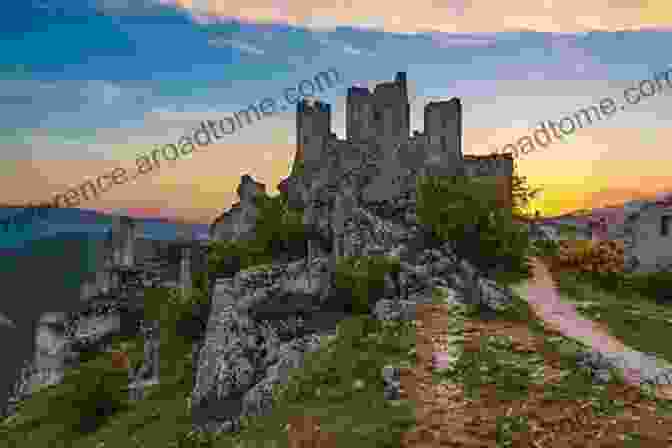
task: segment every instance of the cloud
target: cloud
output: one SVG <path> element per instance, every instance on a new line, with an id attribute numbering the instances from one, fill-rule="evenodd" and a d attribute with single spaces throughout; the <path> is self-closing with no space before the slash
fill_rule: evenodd
<path id="1" fill-rule="evenodd" d="M 347 54 L 359 56 L 364 55 L 370 57 L 374 57 L 377 55 L 365 49 L 357 48 L 349 43 L 339 40 L 333 40 L 322 37 L 317 37 L 318 42 L 323 45 L 330 48 L 340 48 L 343 52 Z"/>
<path id="2" fill-rule="evenodd" d="M 24 106 L 33 104 L 33 97 L 26 95 L 2 95 L 0 98 L 0 103 L 7 106 Z"/>
<path id="3" fill-rule="evenodd" d="M 417 0 L 410 4 L 404 3 L 391 4 L 383 0 L 373 0 L 358 5 L 355 12 L 350 5 L 323 0 L 307 2 L 295 0 L 258 0 L 252 5 L 241 0 L 173 0 L 160 2 L 188 12 L 195 22 L 215 22 L 216 18 L 233 19 L 248 22 L 287 24 L 291 26 L 307 27 L 315 30 L 328 29 L 344 26 L 404 33 L 428 30 L 452 32 L 511 31 L 521 30 L 565 32 L 597 30 L 635 30 L 644 27 L 668 26 L 670 14 L 664 0 L 659 0 L 663 6 L 653 8 L 633 0 L 595 0 L 591 2 L 580 0 L 521 0 L 511 3 L 494 3 L 490 0 L 452 0 L 438 4 L 433 0 Z M 659 12 L 655 15 L 649 13 L 654 9 Z"/>
<path id="4" fill-rule="evenodd" d="M 356 55 L 364 55 L 370 57 L 376 57 L 375 53 L 368 52 L 368 51 L 356 48 L 346 43 L 343 47 L 343 51 L 346 53 Z"/>
<path id="5" fill-rule="evenodd" d="M 94 6 L 96 10 L 102 13 L 120 16 L 137 15 L 149 15 L 156 14 L 159 10 L 159 8 L 168 6 L 173 7 L 175 6 L 175 2 L 171 0 L 94 0 Z"/>
<path id="6" fill-rule="evenodd" d="M 226 38 L 213 37 L 208 40 L 208 44 L 213 47 L 218 48 L 227 48 L 229 47 L 237 49 L 245 53 L 257 55 L 264 55 L 265 51 L 252 45 L 248 43 L 236 40 L 224 39 Z"/>
<path id="7" fill-rule="evenodd" d="M 484 35 L 476 34 L 459 34 L 449 33 L 431 32 L 429 35 L 433 41 L 440 47 L 444 48 L 451 47 L 488 47 L 497 43 L 497 37 L 489 33 Z"/>
<path id="8" fill-rule="evenodd" d="M 101 87 L 102 89 L 102 100 L 105 105 L 110 105 L 118 98 L 122 95 L 122 89 L 117 85 L 108 82 L 104 82 Z"/>

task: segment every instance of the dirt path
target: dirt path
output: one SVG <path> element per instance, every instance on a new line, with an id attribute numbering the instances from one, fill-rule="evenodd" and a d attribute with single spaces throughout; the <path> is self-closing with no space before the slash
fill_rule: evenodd
<path id="1" fill-rule="evenodd" d="M 444 305 L 417 305 L 417 363 L 414 368 L 402 372 L 402 398 L 412 399 L 416 404 L 416 426 L 402 437 L 402 448 L 456 447 L 479 448 L 506 446 L 525 448 L 607 447 L 612 448 L 628 446 L 669 447 L 672 442 L 672 417 L 659 415 L 655 403 L 642 397 L 637 387 L 624 384 L 608 384 L 605 394 L 623 405 L 616 414 L 605 415 L 596 408 L 592 399 L 581 391 L 565 399 L 548 395 L 555 386 L 562 388 L 565 375 L 569 373 L 563 365 L 557 352 L 548 351 L 545 341 L 559 333 L 549 330 L 543 334 L 533 333 L 525 321 L 467 319 L 462 322 L 463 352 L 477 353 L 481 344 L 490 337 L 505 336 L 511 339 L 511 352 L 522 357 L 538 354 L 543 358 L 542 379 L 529 384 L 527 391 L 516 396 L 506 395 L 502 384 L 486 382 L 480 386 L 476 397 L 468 395 L 464 381 L 437 381 L 431 377 L 437 354 L 447 351 L 446 341 L 455 325 L 451 315 L 455 311 Z M 509 444 L 501 445 L 501 432 L 507 422 L 525 421 L 528 428 L 509 434 Z M 631 433 L 637 434 L 639 445 L 624 444 Z"/>
<path id="2" fill-rule="evenodd" d="M 534 312 L 550 328 L 557 331 L 566 336 L 579 341 L 599 352 L 613 354 L 625 352 L 632 350 L 620 341 L 609 334 L 608 329 L 603 326 L 580 315 L 574 305 L 562 299 L 557 289 L 549 271 L 545 264 L 537 259 L 533 259 L 533 279 L 513 288 L 521 297 L 527 301 Z M 625 373 L 627 380 L 633 384 L 637 382 L 637 372 L 631 371 Z"/>
<path id="3" fill-rule="evenodd" d="M 559 294 L 554 281 L 546 265 L 540 259 L 533 259 L 533 279 L 523 283 L 513 288 L 519 295 L 527 301 L 534 312 L 547 326 L 567 337 L 581 342 L 595 351 L 599 352 L 617 361 L 625 380 L 630 384 L 635 385 L 641 384 L 643 377 L 655 376 L 657 371 L 663 370 L 663 363 L 658 367 L 648 365 L 652 362 L 646 359 L 644 354 L 627 346 L 611 334 L 606 326 L 581 316 L 572 303 Z M 660 396 L 664 396 L 670 393 L 668 385 L 657 389 Z M 644 367 L 648 371 L 643 375 Z"/>
<path id="4" fill-rule="evenodd" d="M 662 412 L 655 401 L 641 394 L 639 385 L 615 382 L 598 387 L 548 342 L 561 336 L 580 340 L 592 347 L 608 351 L 628 351 L 627 347 L 611 336 L 606 329 L 582 317 L 556 293 L 548 271 L 537 261 L 534 279 L 522 287 L 531 309 L 544 324 L 542 329 L 530 327 L 530 315 L 510 316 L 486 320 L 473 315 L 458 317 L 455 306 L 438 304 L 416 304 L 416 362 L 413 368 L 401 370 L 401 398 L 411 400 L 415 405 L 416 425 L 402 436 L 401 448 L 459 447 L 464 448 L 514 447 L 520 448 L 618 448 L 639 446 L 666 448 L 672 447 L 672 415 Z M 319 436 L 318 423 L 305 418 L 295 426 L 311 436 L 293 434 L 291 448 L 340 446 L 335 439 Z M 459 364 L 464 375 L 437 379 L 436 367 L 443 362 L 454 365 L 456 356 L 476 363 Z M 522 389 L 511 374 L 534 365 L 534 374 Z M 492 338 L 510 340 L 505 349 L 488 353 L 482 349 Z M 453 351 L 456 346 L 461 347 L 461 353 Z"/>

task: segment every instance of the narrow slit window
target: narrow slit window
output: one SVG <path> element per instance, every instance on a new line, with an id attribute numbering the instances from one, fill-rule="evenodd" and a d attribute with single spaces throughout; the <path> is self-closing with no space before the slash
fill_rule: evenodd
<path id="1" fill-rule="evenodd" d="M 670 230 L 670 221 L 672 218 L 672 216 L 668 215 L 666 216 L 662 216 L 661 219 L 661 236 L 669 236 Z"/>

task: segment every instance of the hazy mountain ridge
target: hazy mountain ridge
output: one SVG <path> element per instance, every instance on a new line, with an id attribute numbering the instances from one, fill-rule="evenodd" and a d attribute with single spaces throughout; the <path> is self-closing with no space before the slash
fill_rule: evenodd
<path id="1" fill-rule="evenodd" d="M 584 231 L 588 231 L 590 223 L 597 220 L 604 219 L 607 224 L 609 229 L 617 229 L 622 228 L 627 217 L 631 214 L 638 211 L 645 205 L 661 201 L 672 201 L 672 193 L 660 193 L 645 199 L 633 199 L 620 204 L 608 205 L 591 209 L 581 209 L 558 216 L 542 218 L 542 223 L 550 225 L 556 225 L 560 224 L 573 226 Z"/>
<path id="2" fill-rule="evenodd" d="M 114 215 L 93 210 L 71 208 L 42 210 L 39 214 L 30 212 L 20 218 L 18 222 L 26 222 L 22 225 L 16 225 L 10 224 L 8 230 L 0 229 L 0 249 L 4 251 L 10 251 L 24 248 L 27 242 L 73 233 L 94 234 L 106 233 L 109 229 Z M 169 240 L 175 239 L 180 235 L 193 232 L 197 239 L 206 239 L 208 234 L 208 224 L 193 224 L 180 221 L 157 217 L 135 218 L 139 226 L 142 238 Z M 0 206 L 0 219 L 6 219 L 21 212 L 25 208 L 17 207 Z"/>

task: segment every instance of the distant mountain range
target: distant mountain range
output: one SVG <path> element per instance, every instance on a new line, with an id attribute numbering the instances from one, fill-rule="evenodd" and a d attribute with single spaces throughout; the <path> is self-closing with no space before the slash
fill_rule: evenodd
<path id="1" fill-rule="evenodd" d="M 624 222 L 626 217 L 632 213 L 637 211 L 645 205 L 653 202 L 668 201 L 672 200 L 672 193 L 661 193 L 646 199 L 637 199 L 616 205 L 611 205 L 589 209 L 581 209 L 558 216 L 542 218 L 542 223 L 554 225 L 561 224 L 568 224 L 580 229 L 587 230 L 590 222 L 597 219 L 605 219 L 610 229 L 619 228 Z"/>
<path id="2" fill-rule="evenodd" d="M 104 234 L 110 229 L 113 215 L 92 210 L 72 208 L 55 209 L 47 210 L 39 216 L 30 216 L 34 220 L 20 229 L 10 225 L 8 231 L 0 230 L 0 256 L 9 255 L 14 250 L 23 248 L 27 242 L 60 235 L 76 233 L 87 234 Z M 181 222 L 164 218 L 142 217 L 144 218 L 134 218 L 140 225 L 140 236 L 147 239 L 166 240 L 173 240 L 184 234 L 193 234 L 198 239 L 207 239 L 209 226 L 205 224 L 196 224 Z M 21 212 L 24 208 L 4 206 L 0 208 L 0 219 L 4 219 Z"/>

